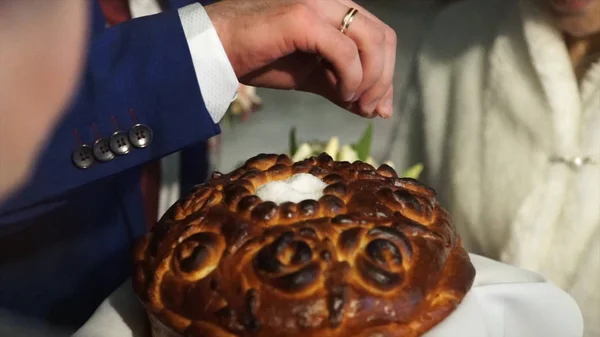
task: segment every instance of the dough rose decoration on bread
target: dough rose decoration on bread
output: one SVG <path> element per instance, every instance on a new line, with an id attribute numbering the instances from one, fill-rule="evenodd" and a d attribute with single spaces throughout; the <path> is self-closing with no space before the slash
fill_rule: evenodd
<path id="1" fill-rule="evenodd" d="M 448 216 L 435 199 L 435 191 L 410 178 L 399 178 L 393 168 L 385 164 L 376 168 L 365 162 L 336 161 L 324 152 L 318 156 L 295 162 L 287 155 L 262 154 L 252 158 L 239 168 L 228 174 L 214 173 L 210 181 L 197 187 L 171 207 L 155 227 L 136 245 L 134 288 L 149 313 L 154 337 L 173 336 L 206 337 L 276 336 L 337 337 L 418 337 L 444 319 L 455 309 L 472 285 L 475 271 Z"/>

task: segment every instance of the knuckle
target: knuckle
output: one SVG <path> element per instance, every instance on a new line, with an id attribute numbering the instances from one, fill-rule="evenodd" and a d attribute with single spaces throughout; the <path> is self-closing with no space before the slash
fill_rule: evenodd
<path id="1" fill-rule="evenodd" d="M 315 22 L 316 17 L 313 11 L 305 4 L 301 2 L 295 2 L 288 7 L 286 12 L 285 21 L 285 27 L 289 28 L 291 34 L 290 38 L 304 36 L 306 40 L 311 40 L 318 32 L 315 31 L 316 27 Z"/>
<path id="2" fill-rule="evenodd" d="M 387 40 L 386 35 L 386 30 L 378 29 L 377 31 L 376 29 L 375 37 L 374 35 L 373 42 L 374 42 L 378 45 L 384 44 L 386 41 Z"/>
<path id="3" fill-rule="evenodd" d="M 359 56 L 357 48 L 353 45 L 354 44 L 349 42 L 345 42 L 339 44 L 338 49 L 340 54 L 340 58 L 347 60 L 351 63 L 357 60 Z"/>
<path id="4" fill-rule="evenodd" d="M 296 2 L 292 4 L 287 12 L 290 19 L 296 22 L 303 24 L 310 23 L 314 18 L 314 13 L 310 7 L 304 2 Z"/>
<path id="5" fill-rule="evenodd" d="M 388 26 L 387 25 L 385 32 L 385 41 L 387 45 L 391 47 L 396 48 L 397 44 L 397 35 L 395 31 L 395 30 Z"/>
<path id="6" fill-rule="evenodd" d="M 366 90 L 375 86 L 382 81 L 382 77 L 384 74 L 384 69 L 385 67 L 383 62 L 375 58 L 372 58 L 366 74 L 364 80 L 365 90 Z M 383 59 L 383 53 L 380 53 L 381 59 Z"/>
<path id="7" fill-rule="evenodd" d="M 318 5 L 318 2 L 322 0 L 301 0 L 301 2 L 305 5 L 309 7 L 313 7 L 313 8 Z"/>
<path id="8" fill-rule="evenodd" d="M 365 76 L 363 80 L 363 86 L 362 84 L 363 89 L 365 92 L 371 90 L 376 87 L 381 80 L 381 71 L 376 72 L 373 68 L 371 72 L 365 73 Z"/>

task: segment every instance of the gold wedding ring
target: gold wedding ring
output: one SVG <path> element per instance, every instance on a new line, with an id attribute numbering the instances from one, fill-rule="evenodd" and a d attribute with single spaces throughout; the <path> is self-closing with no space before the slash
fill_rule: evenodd
<path id="1" fill-rule="evenodd" d="M 344 17 L 341 24 L 339 28 L 339 30 L 342 34 L 346 34 L 350 25 L 358 12 L 359 11 L 355 8 L 350 8 L 347 13 Z M 321 62 L 323 59 L 323 57 L 319 55 L 317 57 L 318 62 Z"/>
<path id="2" fill-rule="evenodd" d="M 341 26 L 340 24 L 340 29 L 339 29 L 341 33 L 346 34 L 347 31 L 350 25 L 354 19 L 358 11 L 356 8 L 350 8 L 349 10 L 343 19 Z"/>

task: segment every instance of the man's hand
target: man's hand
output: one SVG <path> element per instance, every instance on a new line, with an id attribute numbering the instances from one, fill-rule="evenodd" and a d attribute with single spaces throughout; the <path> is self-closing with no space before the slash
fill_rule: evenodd
<path id="1" fill-rule="evenodd" d="M 391 28 L 361 7 L 349 0 L 224 0 L 205 7 L 213 23 L 235 72 L 241 82 L 248 85 L 271 88 L 300 90 L 322 95 L 343 108 L 366 117 L 390 117 L 392 113 L 393 89 L 393 78 L 396 56 L 396 34 Z M 352 7 L 360 10 L 344 35 L 339 29 L 344 17 Z"/>

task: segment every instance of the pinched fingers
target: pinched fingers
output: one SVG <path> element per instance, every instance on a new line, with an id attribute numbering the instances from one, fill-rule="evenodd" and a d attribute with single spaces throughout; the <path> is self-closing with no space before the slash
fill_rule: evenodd
<path id="1" fill-rule="evenodd" d="M 319 12 L 330 25 L 339 29 L 345 15 L 352 7 L 359 10 L 346 32 L 347 36 L 353 40 L 357 47 L 360 57 L 363 72 L 362 81 L 351 101 L 355 102 L 354 107 L 360 109 L 359 113 L 367 116 L 376 114 L 385 117 L 391 116 L 392 108 L 390 100 L 393 92 L 393 79 L 396 57 L 396 34 L 390 27 L 360 6 L 349 0 L 329 0 L 313 2 L 319 6 Z"/>

